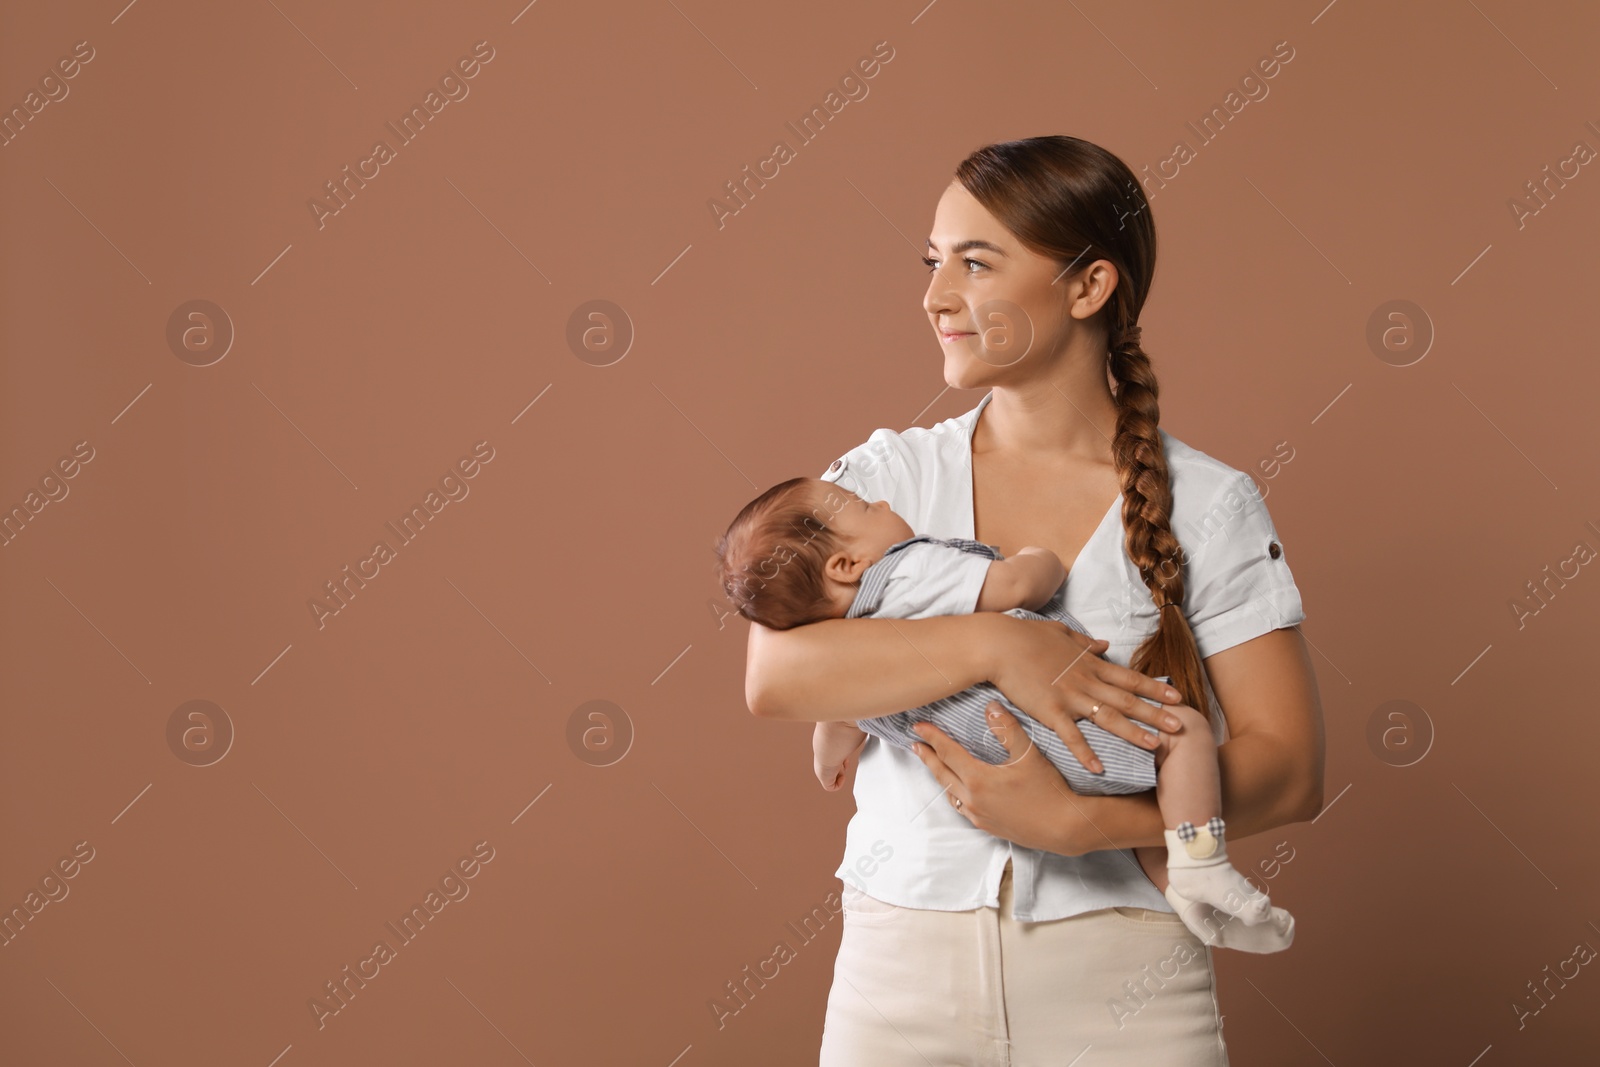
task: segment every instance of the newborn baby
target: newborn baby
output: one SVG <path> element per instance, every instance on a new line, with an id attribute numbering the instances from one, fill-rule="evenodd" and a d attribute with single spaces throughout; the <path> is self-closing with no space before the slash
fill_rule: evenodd
<path id="1" fill-rule="evenodd" d="M 798 478 L 779 484 L 746 505 L 719 544 L 724 590 L 743 616 L 777 630 L 831 618 L 882 617 L 907 618 L 997 610 L 1023 618 L 1055 618 L 1083 633 L 1083 628 L 1061 609 L 1067 575 L 1058 557 L 1047 549 L 1024 546 L 1008 559 L 991 546 L 973 540 L 919 535 L 884 502 L 870 503 L 837 485 L 814 478 Z M 1147 750 L 1082 719 L 1076 723 L 1105 772 L 1091 773 L 1053 731 L 1010 703 L 987 681 L 922 707 L 858 722 L 818 722 L 814 736 L 815 769 L 825 789 L 839 789 L 848 762 L 870 735 L 909 748 L 922 741 L 911 726 L 930 721 L 987 764 L 1007 763 L 1014 759 L 985 723 L 985 707 L 992 699 L 1001 702 L 1075 791 L 1087 795 L 1129 794 L 1155 788 L 1164 821 L 1167 850 L 1146 846 L 1135 850 L 1142 867 L 1185 923 L 1205 944 L 1274 953 L 1290 946 L 1294 920 L 1233 868 L 1226 857 L 1215 741 L 1205 718 L 1191 708 L 1169 708 L 1184 724 L 1179 734 L 1168 734 L 1132 719 L 1158 741 Z"/>

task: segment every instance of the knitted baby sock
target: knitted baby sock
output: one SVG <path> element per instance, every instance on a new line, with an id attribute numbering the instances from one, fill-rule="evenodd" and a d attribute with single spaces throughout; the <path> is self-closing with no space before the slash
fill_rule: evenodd
<path id="1" fill-rule="evenodd" d="M 1228 948 L 1255 953 L 1273 953 L 1286 949 L 1292 944 L 1295 924 L 1293 916 L 1281 907 L 1272 907 L 1267 920 L 1249 927 L 1239 919 L 1208 904 L 1189 900 L 1178 893 L 1169 882 L 1164 895 L 1186 927 L 1207 946 L 1215 948 Z"/>
<path id="2" fill-rule="evenodd" d="M 1184 821 L 1174 830 L 1163 831 L 1169 848 L 1168 869 L 1169 884 L 1186 900 L 1210 905 L 1218 910 L 1239 918 L 1247 927 L 1263 923 L 1270 917 L 1272 906 L 1267 895 L 1254 887 L 1229 863 L 1223 840 L 1225 825 L 1221 817 L 1212 817 L 1205 826 L 1197 830 L 1191 822 Z"/>

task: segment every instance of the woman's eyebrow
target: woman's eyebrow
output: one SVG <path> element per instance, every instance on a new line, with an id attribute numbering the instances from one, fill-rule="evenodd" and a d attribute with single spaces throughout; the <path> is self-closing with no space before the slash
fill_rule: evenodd
<path id="1" fill-rule="evenodd" d="M 974 248 L 987 250 L 1001 256 L 1008 255 L 1004 250 L 990 242 L 979 239 L 967 239 L 956 244 L 952 249 L 951 254 L 956 255 Z M 938 251 L 937 247 L 930 237 L 927 243 L 928 248 Z"/>

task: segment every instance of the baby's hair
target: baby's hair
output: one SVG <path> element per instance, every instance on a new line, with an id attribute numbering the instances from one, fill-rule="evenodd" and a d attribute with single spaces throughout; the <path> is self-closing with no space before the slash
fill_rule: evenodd
<path id="1" fill-rule="evenodd" d="M 818 505 L 817 479 L 797 477 L 775 485 L 745 505 L 715 545 L 721 589 L 740 615 L 770 629 L 785 630 L 830 617 L 824 562 L 840 547 L 839 537 Z"/>

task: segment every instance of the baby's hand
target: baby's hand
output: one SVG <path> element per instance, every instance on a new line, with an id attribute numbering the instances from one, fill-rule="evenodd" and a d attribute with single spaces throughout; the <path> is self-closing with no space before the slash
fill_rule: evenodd
<path id="1" fill-rule="evenodd" d="M 814 768 L 817 778 L 825 790 L 836 791 L 842 786 L 850 765 L 850 760 L 864 744 L 868 735 L 851 721 L 818 722 L 813 736 Z"/>
<path id="2" fill-rule="evenodd" d="M 1036 546 L 1020 547 L 1009 559 L 992 563 L 976 604 L 977 611 L 1005 611 L 1019 607 L 1038 611 L 1050 601 L 1066 579 L 1067 573 L 1059 557 L 1049 549 Z"/>

